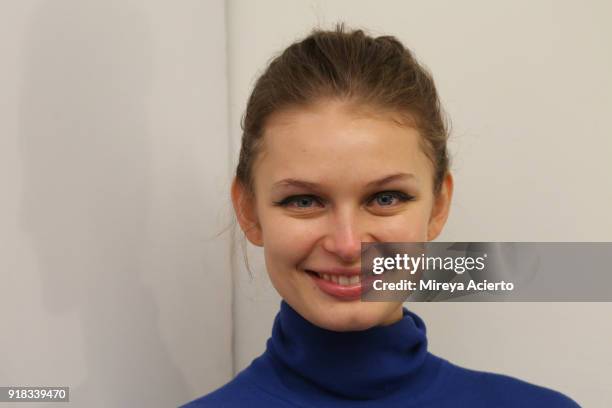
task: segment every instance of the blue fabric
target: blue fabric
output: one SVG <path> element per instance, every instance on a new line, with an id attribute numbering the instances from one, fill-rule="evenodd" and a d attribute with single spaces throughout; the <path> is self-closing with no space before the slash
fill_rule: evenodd
<path id="1" fill-rule="evenodd" d="M 213 407 L 233 408 L 238 407 L 306 407 L 310 408 L 341 407 L 432 407 L 441 408 L 454 407 L 485 408 L 527 407 L 570 408 L 579 407 L 574 401 L 560 393 L 507 376 L 461 368 L 428 352 L 427 347 L 426 328 L 421 318 L 403 307 L 403 318 L 394 324 L 353 332 L 335 332 L 314 326 L 282 300 L 265 352 L 227 384 L 213 392 L 187 404 L 182 408 Z"/>

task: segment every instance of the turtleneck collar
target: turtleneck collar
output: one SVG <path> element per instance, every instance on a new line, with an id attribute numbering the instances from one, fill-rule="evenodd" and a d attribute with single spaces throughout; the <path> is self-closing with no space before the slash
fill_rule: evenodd
<path id="1" fill-rule="evenodd" d="M 337 332 L 318 327 L 305 319 L 283 300 L 273 326 L 272 335 L 268 341 L 266 354 L 286 368 L 288 377 L 295 374 L 294 378 L 286 381 L 304 381 L 315 387 L 337 396 L 353 399 L 374 399 L 389 395 L 399 389 L 409 392 L 413 395 L 426 387 L 430 380 L 430 371 L 425 368 L 428 356 L 425 324 L 421 318 L 404 307 L 402 319 L 390 325 L 374 327 L 363 331 Z"/>

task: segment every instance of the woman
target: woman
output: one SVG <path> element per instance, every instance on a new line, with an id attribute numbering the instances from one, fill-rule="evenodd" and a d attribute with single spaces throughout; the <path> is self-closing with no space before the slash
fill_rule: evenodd
<path id="1" fill-rule="evenodd" d="M 237 219 L 249 242 L 263 248 L 270 280 L 283 299 L 265 352 L 225 386 L 185 406 L 191 407 L 577 407 L 576 403 L 559 393 L 506 376 L 461 368 L 428 352 L 425 325 L 421 319 L 398 302 L 361 302 L 359 281 L 361 242 L 421 242 L 436 239 L 447 220 L 453 189 L 453 179 L 448 169 L 447 132 L 433 79 L 396 38 L 388 36 L 372 38 L 360 30 L 347 32 L 341 24 L 333 31 L 314 30 L 307 38 L 289 47 L 273 61 L 256 83 L 247 105 L 240 158 L 231 194 Z"/>

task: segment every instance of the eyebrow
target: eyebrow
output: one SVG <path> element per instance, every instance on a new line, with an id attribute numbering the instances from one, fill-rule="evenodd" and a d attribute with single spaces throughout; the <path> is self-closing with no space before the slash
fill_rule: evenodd
<path id="1" fill-rule="evenodd" d="M 409 173 L 397 173 L 395 174 L 389 175 L 379 179 L 371 181 L 366 184 L 366 187 L 370 188 L 371 187 L 379 186 L 398 180 L 416 179 L 416 175 Z M 307 188 L 312 189 L 316 189 L 321 188 L 319 184 L 303 180 L 300 180 L 292 178 L 287 178 L 274 183 L 272 187 L 285 187 L 289 186 Z"/>

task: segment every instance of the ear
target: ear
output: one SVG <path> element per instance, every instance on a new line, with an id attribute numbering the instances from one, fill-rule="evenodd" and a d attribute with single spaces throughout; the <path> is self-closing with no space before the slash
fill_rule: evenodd
<path id="1" fill-rule="evenodd" d="M 260 224 L 257 215 L 254 197 L 249 194 L 243 184 L 235 177 L 232 183 L 231 190 L 231 196 L 234 209 L 240 226 L 248 240 L 254 245 L 263 247 L 263 236 Z"/>
<path id="2" fill-rule="evenodd" d="M 443 180 L 440 191 L 434 198 L 434 202 L 431 213 L 428 228 L 428 242 L 438 237 L 442 230 L 446 222 L 450 210 L 450 206 L 452 199 L 454 183 L 452 175 L 448 172 Z"/>

